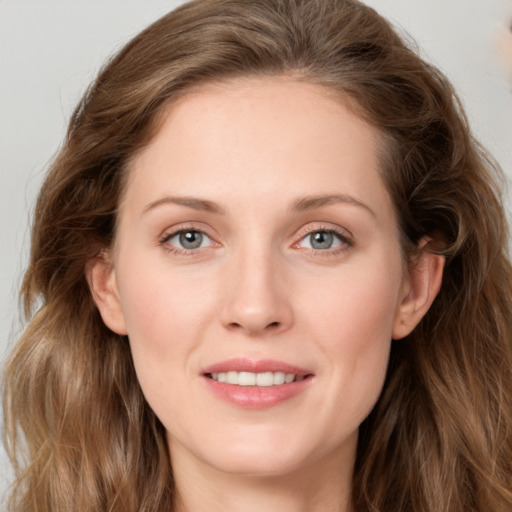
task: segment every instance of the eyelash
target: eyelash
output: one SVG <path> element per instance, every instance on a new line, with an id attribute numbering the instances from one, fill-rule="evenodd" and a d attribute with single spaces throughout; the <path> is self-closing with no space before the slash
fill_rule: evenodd
<path id="1" fill-rule="evenodd" d="M 178 247 L 174 245 L 169 244 L 169 241 L 175 237 L 182 234 L 194 232 L 207 237 L 212 243 L 213 240 L 205 231 L 193 226 L 188 227 L 182 227 L 169 233 L 166 233 L 160 238 L 159 243 L 165 250 L 171 253 L 181 256 L 191 256 L 197 253 L 197 249 L 203 249 L 206 247 L 200 247 L 193 249 L 187 249 Z"/>
<path id="2" fill-rule="evenodd" d="M 335 256 L 345 251 L 354 246 L 353 240 L 345 233 L 333 228 L 320 226 L 309 230 L 301 235 L 299 241 L 293 244 L 292 247 L 298 249 L 310 252 L 315 255 L 324 257 Z M 182 227 L 169 233 L 164 234 L 159 240 L 159 244 L 167 251 L 174 254 L 182 256 L 190 256 L 198 253 L 198 249 L 204 249 L 209 247 L 198 247 L 193 249 L 187 249 L 178 247 L 169 243 L 170 240 L 182 234 L 194 232 L 207 237 L 210 241 L 209 248 L 213 244 L 219 245 L 203 230 L 192 226 L 188 227 Z M 317 249 L 310 247 L 299 247 L 300 243 L 315 233 L 323 233 L 333 235 L 339 242 L 339 246 L 323 249 Z"/>
<path id="3" fill-rule="evenodd" d="M 316 256 L 327 257 L 339 255 L 354 246 L 353 239 L 344 232 L 330 227 L 324 227 L 320 226 L 309 230 L 303 234 L 301 234 L 300 240 L 291 246 L 293 247 L 310 252 Z M 339 246 L 325 249 L 316 249 L 309 247 L 299 247 L 299 243 L 300 243 L 315 233 L 323 233 L 332 235 L 339 240 Z"/>

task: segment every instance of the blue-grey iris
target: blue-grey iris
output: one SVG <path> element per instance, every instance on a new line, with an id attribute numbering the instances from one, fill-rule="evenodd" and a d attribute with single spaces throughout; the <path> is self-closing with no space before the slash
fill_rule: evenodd
<path id="1" fill-rule="evenodd" d="M 334 239 L 333 234 L 329 232 L 325 231 L 321 231 L 310 234 L 310 239 L 311 247 L 315 249 L 328 249 L 332 247 Z"/>
<path id="2" fill-rule="evenodd" d="M 186 249 L 195 249 L 201 246 L 203 239 L 203 234 L 197 231 L 186 231 L 179 234 L 179 241 L 182 247 Z"/>

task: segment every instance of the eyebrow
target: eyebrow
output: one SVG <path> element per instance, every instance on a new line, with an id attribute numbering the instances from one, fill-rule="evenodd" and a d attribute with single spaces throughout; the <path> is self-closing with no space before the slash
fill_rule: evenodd
<path id="1" fill-rule="evenodd" d="M 354 205 L 363 208 L 369 212 L 372 216 L 376 217 L 375 212 L 367 205 L 363 202 L 349 195 L 341 194 L 333 194 L 329 195 L 309 196 L 297 200 L 292 203 L 290 209 L 293 211 L 305 211 L 314 209 L 334 203 L 340 203 Z"/>
<path id="2" fill-rule="evenodd" d="M 186 207 L 197 210 L 209 212 L 222 215 L 225 214 L 225 210 L 216 203 L 211 201 L 192 197 L 176 196 L 167 196 L 149 203 L 144 209 L 142 215 L 162 205 L 172 204 Z"/>
<path id="3" fill-rule="evenodd" d="M 301 212 L 316 209 L 334 203 L 340 203 L 353 205 L 363 208 L 369 212 L 372 216 L 376 216 L 373 210 L 367 205 L 361 201 L 349 195 L 341 194 L 333 194 L 329 195 L 307 196 L 296 200 L 291 203 L 290 208 L 291 212 Z M 181 196 L 166 196 L 150 203 L 145 207 L 142 213 L 144 214 L 162 205 L 171 204 L 182 206 L 197 210 L 209 212 L 221 215 L 225 215 L 225 211 L 221 206 L 214 202 L 208 200 L 191 197 Z"/>

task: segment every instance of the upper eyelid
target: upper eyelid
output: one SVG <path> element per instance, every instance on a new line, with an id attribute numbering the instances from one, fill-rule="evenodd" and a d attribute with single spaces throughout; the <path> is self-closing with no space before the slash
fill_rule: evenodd
<path id="1" fill-rule="evenodd" d="M 183 255 L 189 255 L 200 254 L 204 251 L 216 246 L 220 246 L 220 244 L 204 230 L 199 229 L 195 227 L 180 227 L 180 228 L 164 231 L 158 240 L 158 246 L 163 248 L 167 251 Z M 198 232 L 207 237 L 209 241 L 206 247 L 188 248 L 169 242 L 174 238 L 177 237 L 180 233 L 189 232 L 192 231 Z"/>
<path id="2" fill-rule="evenodd" d="M 207 226 L 202 223 L 190 222 L 192 223 L 188 223 L 178 224 L 164 229 L 159 236 L 159 239 L 170 238 L 182 232 L 191 231 L 196 231 L 206 235 L 210 238 L 215 238 L 215 235 L 212 235 L 211 230 Z"/>
<path id="3" fill-rule="evenodd" d="M 304 226 L 297 231 L 297 235 L 294 235 L 300 240 L 312 233 L 324 231 L 333 233 L 339 236 L 343 239 L 353 241 L 354 237 L 351 231 L 346 228 L 336 225 L 328 223 L 320 223 L 312 226 L 308 225 Z"/>
<path id="4" fill-rule="evenodd" d="M 318 229 L 320 230 L 312 230 L 311 232 L 307 233 L 303 236 L 301 236 L 297 242 L 292 245 L 297 245 L 309 236 L 315 233 L 319 232 L 323 232 L 330 233 L 337 237 L 339 237 L 338 238 L 342 244 L 349 245 L 353 245 L 353 243 L 351 239 L 347 236 L 340 232 L 332 229 L 327 230 L 327 229 L 321 230 L 323 229 Z"/>
<path id="5" fill-rule="evenodd" d="M 182 233 L 187 232 L 193 232 L 192 231 L 200 233 L 205 236 L 212 240 L 211 236 L 207 233 L 204 231 L 197 229 L 190 228 L 188 228 L 183 229 L 179 229 L 175 231 L 165 232 L 163 234 L 161 238 L 160 237 L 161 242 L 165 242 L 173 238 Z"/>

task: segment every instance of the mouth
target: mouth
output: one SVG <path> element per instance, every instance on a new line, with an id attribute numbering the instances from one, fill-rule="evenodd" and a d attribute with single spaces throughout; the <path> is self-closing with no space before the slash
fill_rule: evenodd
<path id="1" fill-rule="evenodd" d="M 315 380 L 315 374 L 308 370 L 282 361 L 272 360 L 252 360 L 244 358 L 236 358 L 220 362 L 204 368 L 201 374 L 209 390 L 218 398 L 240 408 L 258 410 L 267 409 L 292 399 L 300 399 L 312 385 Z"/>
<path id="2" fill-rule="evenodd" d="M 306 374 L 286 373 L 283 371 L 270 371 L 262 372 L 236 371 L 232 371 L 207 373 L 204 375 L 208 378 L 221 383 L 225 383 L 233 385 L 242 386 L 268 387 L 286 385 L 295 382 L 299 382 L 311 377 L 311 374 Z"/>

